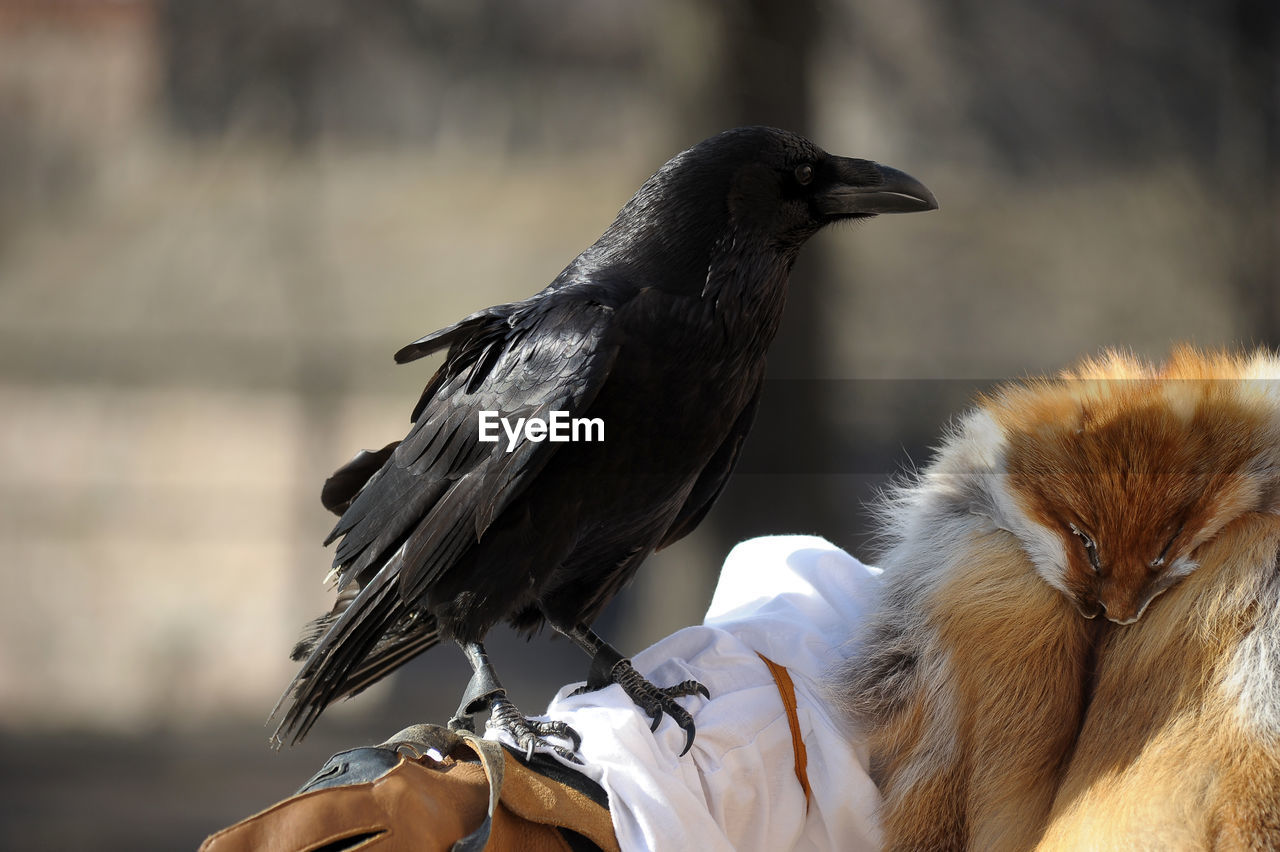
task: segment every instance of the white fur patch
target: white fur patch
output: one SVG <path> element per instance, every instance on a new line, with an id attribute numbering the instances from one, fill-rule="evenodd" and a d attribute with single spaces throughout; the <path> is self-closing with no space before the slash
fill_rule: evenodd
<path id="1" fill-rule="evenodd" d="M 1246 730 L 1255 731 L 1270 738 L 1280 738 L 1280 601 L 1272 600 L 1252 632 L 1240 642 L 1231 660 L 1223 686 L 1230 700 L 1235 704 L 1240 723 Z"/>
<path id="2" fill-rule="evenodd" d="M 1027 513 L 1017 495 L 1009 489 L 1004 457 L 1007 443 L 1003 430 L 991 414 L 981 409 L 965 419 L 962 438 L 944 448 L 945 457 L 939 460 L 939 467 L 948 467 L 957 462 L 970 462 L 974 471 L 982 470 L 977 482 L 992 512 L 992 523 L 1016 536 L 1040 576 L 1053 587 L 1069 595 L 1065 582 L 1066 555 L 1060 534 L 1033 520 Z"/>

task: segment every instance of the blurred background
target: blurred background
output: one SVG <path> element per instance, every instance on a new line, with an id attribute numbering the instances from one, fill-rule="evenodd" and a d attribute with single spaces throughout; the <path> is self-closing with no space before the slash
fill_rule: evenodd
<path id="1" fill-rule="evenodd" d="M 211 832 L 292 792 L 335 750 L 380 740 L 412 721 L 446 719 L 468 676 L 460 654 L 442 647 L 355 700 L 330 710 L 301 747 L 270 752 L 264 720 L 295 668 L 286 655 L 302 623 L 329 606 L 320 482 L 356 450 L 397 439 L 435 362 L 394 367 L 390 355 L 401 345 L 480 307 L 531 295 L 598 235 L 637 186 L 672 154 L 725 127 L 760 122 L 803 131 L 830 152 L 872 158 L 914 174 L 938 195 L 941 210 L 833 229 L 812 241 L 798 264 L 760 418 L 731 487 L 698 533 L 654 558 L 606 616 L 602 631 L 628 652 L 701 617 L 723 554 L 744 535 L 812 531 L 873 559 L 867 504 L 891 474 L 928 459 L 928 445 L 976 393 L 1001 380 L 1054 370 L 1109 345 L 1158 359 L 1178 340 L 1209 346 L 1280 345 L 1279 6 L 1269 0 L 1088 0 L 1064 5 L 995 0 L 647 0 L 0 0 L 0 582 L 9 590 L 0 600 L 0 847 L 31 850 L 192 848 Z M 585 677 L 586 658 L 565 643 L 501 637 L 490 648 L 518 703 L 536 712 L 560 684 Z"/>

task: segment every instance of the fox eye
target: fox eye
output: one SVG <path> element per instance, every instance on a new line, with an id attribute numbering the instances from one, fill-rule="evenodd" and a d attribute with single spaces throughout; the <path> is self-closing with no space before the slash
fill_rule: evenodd
<path id="1" fill-rule="evenodd" d="M 1174 542 L 1183 531 L 1183 526 L 1179 526 L 1176 532 L 1172 535 L 1158 556 L 1149 563 L 1149 567 L 1154 568 L 1159 568 L 1164 566 L 1166 562 L 1168 554 Z"/>
<path id="2" fill-rule="evenodd" d="M 1100 560 L 1094 540 L 1086 533 L 1080 529 L 1073 523 L 1069 523 L 1068 525 L 1072 533 L 1080 538 L 1085 549 L 1091 565 L 1095 573 L 1099 573 L 1101 569 Z"/>

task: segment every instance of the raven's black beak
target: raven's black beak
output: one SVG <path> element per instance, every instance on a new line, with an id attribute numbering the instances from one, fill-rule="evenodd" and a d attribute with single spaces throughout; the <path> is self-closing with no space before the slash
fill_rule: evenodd
<path id="1" fill-rule="evenodd" d="M 899 170 L 870 161 L 832 156 L 823 162 L 819 176 L 825 186 L 814 194 L 814 204 L 819 213 L 832 219 L 890 213 L 920 212 L 937 209 L 938 204 L 931 191 L 918 180 Z"/>

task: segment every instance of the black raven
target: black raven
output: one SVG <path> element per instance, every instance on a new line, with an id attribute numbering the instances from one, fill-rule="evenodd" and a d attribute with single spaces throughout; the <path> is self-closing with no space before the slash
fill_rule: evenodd
<path id="1" fill-rule="evenodd" d="M 395 356 L 400 364 L 446 348 L 447 354 L 414 408 L 409 435 L 377 452 L 362 452 L 326 482 L 321 499 L 341 517 L 325 544 L 338 541 L 333 563 L 340 598 L 333 611 L 314 621 L 293 654 L 304 663 L 273 715 L 287 706 L 274 738 L 301 739 L 330 702 L 356 693 L 442 639 L 459 643 L 475 672 L 452 724 L 470 727 L 472 714 L 485 709 L 527 750 L 551 735 L 577 743 L 577 734 L 563 725 L 526 720 L 508 701 L 481 642 L 499 620 L 530 634 L 548 623 L 592 655 L 587 689 L 616 683 L 658 723 L 665 711 L 694 739 L 692 717 L 673 699 L 706 691 L 693 681 L 662 689 L 650 683 L 588 627 L 650 553 L 685 536 L 702 520 L 726 483 L 753 418 L 762 386 L 766 352 L 780 321 L 790 269 L 805 241 L 831 221 L 937 208 L 930 190 L 906 174 L 872 162 L 829 155 L 799 135 L 765 126 L 724 131 L 675 156 L 643 185 L 600 238 L 570 263 L 547 288 L 524 300 L 487 308 L 405 346 Z M 599 422 L 604 440 L 546 441 L 556 418 Z M 510 438 L 505 430 L 520 419 L 543 422 Z M 571 750 L 547 743 L 571 760 Z"/>

